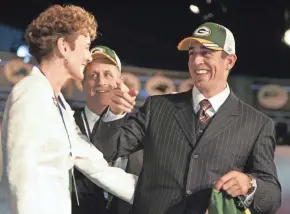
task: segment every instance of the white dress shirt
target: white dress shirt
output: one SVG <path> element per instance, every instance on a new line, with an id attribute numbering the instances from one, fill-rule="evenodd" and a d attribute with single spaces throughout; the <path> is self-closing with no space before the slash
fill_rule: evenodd
<path id="1" fill-rule="evenodd" d="M 203 99 L 207 99 L 210 102 L 211 106 L 206 112 L 211 118 L 218 110 L 226 100 L 228 97 L 230 93 L 230 89 L 228 85 L 228 83 L 226 87 L 223 91 L 222 91 L 216 95 L 210 98 L 205 98 L 203 94 L 195 87 L 194 86 L 192 91 L 193 103 L 193 107 L 196 114 L 198 112 L 200 108 L 200 104 L 199 104 Z"/>
<path id="2" fill-rule="evenodd" d="M 83 120 L 86 132 L 88 137 L 90 137 L 90 133 L 91 134 L 94 127 L 95 123 L 99 120 L 100 116 L 91 111 L 86 105 L 84 109 L 84 110 L 81 115 L 81 116 Z M 84 114 L 86 114 L 86 116 L 89 127 L 88 128 L 85 120 Z"/>

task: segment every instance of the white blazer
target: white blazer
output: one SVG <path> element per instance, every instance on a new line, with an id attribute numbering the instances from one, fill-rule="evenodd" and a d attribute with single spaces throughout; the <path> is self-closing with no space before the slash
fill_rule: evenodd
<path id="1" fill-rule="evenodd" d="M 38 68 L 34 67 L 31 74 L 22 80 L 14 86 L 7 100 L 4 115 L 2 129 L 2 139 L 4 162 L 4 174 L 0 189 L 8 192 L 7 198 L 11 214 L 71 214 L 70 181 L 69 171 L 75 165 L 82 173 L 99 186 L 105 190 L 129 202 L 132 202 L 137 177 L 126 173 L 119 168 L 109 167 L 107 162 L 103 159 L 103 154 L 92 145 L 85 136 L 82 135 L 74 120 L 73 111 L 60 94 L 66 108 L 62 108 L 66 129 L 64 125 L 58 108 L 53 100 L 54 94 L 50 84 L 44 75 L 40 72 Z M 70 143 L 68 139 L 69 134 Z"/>

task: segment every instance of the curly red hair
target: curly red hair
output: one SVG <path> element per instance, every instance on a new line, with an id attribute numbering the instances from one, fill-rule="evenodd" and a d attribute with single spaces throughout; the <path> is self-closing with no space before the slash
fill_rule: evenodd
<path id="1" fill-rule="evenodd" d="M 81 7 L 73 5 L 67 5 L 63 6 L 59 5 L 54 5 L 49 8 L 43 12 L 34 20 L 30 23 L 25 33 L 25 38 L 28 43 L 30 52 L 36 59 L 39 63 L 45 57 L 50 56 L 53 52 L 56 45 L 57 41 L 60 37 L 64 37 L 66 39 L 70 41 L 72 37 L 74 41 L 78 35 L 90 36 L 92 42 L 97 36 L 97 28 L 98 26 L 94 16 Z"/>

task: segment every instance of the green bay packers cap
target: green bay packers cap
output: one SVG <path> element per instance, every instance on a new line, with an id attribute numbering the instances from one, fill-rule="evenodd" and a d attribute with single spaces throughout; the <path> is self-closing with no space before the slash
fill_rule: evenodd
<path id="1" fill-rule="evenodd" d="M 110 60 L 114 64 L 118 67 L 119 71 L 121 71 L 121 62 L 115 51 L 109 48 L 109 47 L 98 45 L 100 46 L 96 46 L 90 50 L 93 60 L 99 58 L 105 58 Z"/>
<path id="2" fill-rule="evenodd" d="M 193 33 L 193 35 L 182 40 L 178 45 L 178 50 L 188 50 L 192 41 L 196 41 L 200 43 L 207 48 L 214 50 L 222 50 L 229 54 L 235 54 L 235 40 L 233 35 L 231 31 L 225 27 L 216 23 L 208 22 L 206 22 L 198 27 Z"/>

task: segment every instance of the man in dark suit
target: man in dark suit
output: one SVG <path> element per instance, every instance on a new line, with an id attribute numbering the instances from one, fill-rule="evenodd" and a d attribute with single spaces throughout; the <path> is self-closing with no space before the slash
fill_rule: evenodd
<path id="1" fill-rule="evenodd" d="M 225 27 L 215 23 L 205 23 L 196 29 L 191 37 L 186 38 L 179 43 L 178 49 L 188 51 L 189 55 L 188 66 L 194 85 L 193 90 L 183 93 L 149 97 L 136 114 L 131 116 L 113 132 L 110 122 L 101 121 L 93 134 L 93 141 L 106 141 L 110 145 L 115 144 L 116 150 L 112 155 L 112 159 L 143 149 L 144 153 L 143 167 L 136 187 L 132 214 L 201 214 L 206 212 L 212 188 L 226 192 L 231 197 L 239 197 L 248 208 L 254 213 L 275 213 L 281 205 L 281 188 L 277 177 L 276 168 L 273 160 L 275 147 L 274 125 L 272 120 L 237 98 L 227 83 L 227 78 L 237 59 L 235 52 L 235 40 L 233 34 Z M 116 88 L 112 93 L 125 103 L 126 99 L 122 90 Z M 118 115 L 123 112 L 111 109 L 111 113 Z M 110 135 L 105 134 L 110 129 Z"/>
<path id="2" fill-rule="evenodd" d="M 88 64 L 84 72 L 83 89 L 86 101 L 86 107 L 79 109 L 75 109 L 75 113 L 74 115 L 76 122 L 83 134 L 86 134 L 90 139 L 92 130 L 102 114 L 110 104 L 111 97 L 110 99 L 112 89 L 116 87 L 116 82 L 121 76 L 121 63 L 115 51 L 105 46 L 97 46 L 91 50 L 93 61 Z M 97 213 L 102 214 L 128 214 L 131 208 L 130 204 L 109 194 L 97 186 L 75 169 L 76 184 L 79 195 L 80 206 L 78 206 L 75 194 L 72 194 L 72 214 L 93 214 Z M 139 173 L 141 169 L 140 161 L 139 160 L 142 152 L 137 154 L 134 154 L 120 158 L 110 164 L 123 169 L 132 173 Z M 116 149 L 108 144 L 99 143 L 94 145 L 103 153 L 105 158 Z M 118 117 L 113 117 L 109 115 L 107 119 L 118 119 Z M 131 165 L 135 165 L 132 171 Z M 125 85 L 121 86 L 126 89 Z"/>

